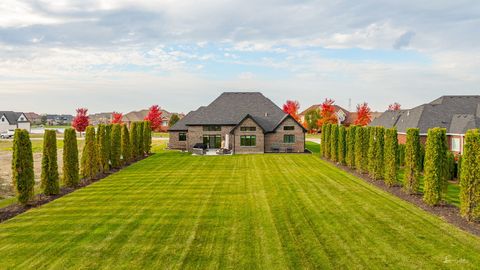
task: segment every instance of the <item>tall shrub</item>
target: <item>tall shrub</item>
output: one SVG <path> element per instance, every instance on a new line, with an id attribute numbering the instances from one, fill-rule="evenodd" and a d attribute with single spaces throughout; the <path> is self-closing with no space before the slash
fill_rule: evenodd
<path id="1" fill-rule="evenodd" d="M 45 130 L 44 134 L 43 147 L 42 163 L 41 180 L 41 189 L 45 195 L 55 195 L 59 193 L 59 179 L 58 166 L 57 155 L 56 134 L 56 130 Z"/>
<path id="2" fill-rule="evenodd" d="M 329 148 L 331 152 L 330 157 L 330 158 L 332 161 L 337 162 L 338 160 L 338 125 L 333 124 L 332 126 L 331 124 L 330 146 Z"/>
<path id="3" fill-rule="evenodd" d="M 374 161 L 374 171 L 373 178 L 377 180 L 382 179 L 384 176 L 384 152 L 385 132 L 385 128 L 383 127 L 376 127 L 375 130 L 375 149 L 376 155 L 375 153 L 376 158 Z M 396 162 L 396 158 L 394 161 Z"/>
<path id="4" fill-rule="evenodd" d="M 14 134 L 12 162 L 12 177 L 18 201 L 23 204 L 27 204 L 33 198 L 34 192 L 34 177 L 33 158 L 32 147 L 28 131 L 21 129 L 16 129 Z"/>
<path id="5" fill-rule="evenodd" d="M 324 150 L 325 158 L 330 159 L 331 155 L 330 147 L 331 141 L 330 143 L 331 131 L 331 124 L 324 124 L 325 140 L 325 142 L 321 144 L 324 148 Z"/>
<path id="6" fill-rule="evenodd" d="M 111 139 L 111 152 L 110 156 L 111 164 L 112 168 L 119 168 L 121 165 L 121 130 L 122 126 L 119 124 L 113 124 L 112 126 Z"/>
<path id="7" fill-rule="evenodd" d="M 130 126 L 130 131 L 129 129 L 130 135 L 130 142 L 131 156 L 133 160 L 135 160 L 139 157 L 138 154 L 138 123 L 136 122 L 132 122 Z"/>
<path id="8" fill-rule="evenodd" d="M 352 125 L 348 129 L 347 149 L 346 160 L 347 165 L 351 168 L 355 168 L 355 150 L 356 134 L 357 126 Z"/>
<path id="9" fill-rule="evenodd" d="M 145 121 L 144 124 L 144 133 L 143 131 L 144 139 L 144 150 L 147 155 L 151 153 L 152 136 L 152 132 L 151 125 L 150 121 Z"/>
<path id="10" fill-rule="evenodd" d="M 424 171 L 425 169 L 424 178 L 424 193 L 423 200 L 428 204 L 433 206 L 439 203 L 442 199 L 443 192 L 446 185 L 446 175 L 445 171 L 446 157 L 446 130 L 441 128 L 433 128 L 428 131 L 426 146 Z"/>
<path id="11" fill-rule="evenodd" d="M 101 124 L 99 124 L 97 128 L 96 140 L 97 142 L 98 156 L 100 167 L 99 167 L 101 172 L 108 172 L 109 168 L 109 156 L 107 143 L 106 130 L 105 125 Z"/>
<path id="12" fill-rule="evenodd" d="M 446 180 L 453 180 L 455 177 L 455 169 L 456 165 L 455 156 L 452 152 L 448 151 L 447 150 L 446 161 L 445 169 L 446 171 Z"/>
<path id="13" fill-rule="evenodd" d="M 128 128 L 126 125 L 122 125 L 121 128 L 121 148 L 122 162 L 123 164 L 127 164 L 131 162 L 132 160 L 132 153 L 130 140 L 130 136 Z"/>
<path id="14" fill-rule="evenodd" d="M 397 131 L 395 127 L 390 129 L 386 129 L 385 134 L 384 157 L 384 163 L 385 169 L 384 180 L 387 186 L 392 186 L 396 184 L 398 180 L 398 161 L 397 163 L 398 157 L 398 140 Z"/>
<path id="15" fill-rule="evenodd" d="M 464 152 L 462 158 L 460 184 L 460 212 L 463 217 L 470 221 L 480 219 L 480 134 L 478 129 L 467 131 L 464 144 Z"/>
<path id="16" fill-rule="evenodd" d="M 75 129 L 71 128 L 65 129 L 64 135 L 63 158 L 63 182 L 65 186 L 70 187 L 74 187 L 78 186 L 79 180 L 79 165 L 78 148 L 76 134 Z"/>
<path id="17" fill-rule="evenodd" d="M 368 154 L 368 138 L 367 134 L 368 130 L 367 128 L 362 126 L 358 126 L 356 130 L 355 151 L 355 165 L 357 170 L 361 173 L 367 173 L 368 171 L 367 152 Z"/>
<path id="18" fill-rule="evenodd" d="M 144 157 L 144 152 L 145 154 L 144 147 L 144 121 L 140 122 L 138 122 L 137 131 L 138 133 L 137 138 L 138 142 L 137 151 L 137 156 L 140 158 Z"/>
<path id="19" fill-rule="evenodd" d="M 107 170 L 109 170 L 111 166 L 111 159 L 112 141 L 111 143 L 112 136 L 112 132 L 113 124 L 107 124 L 105 127 L 105 151 L 107 158 Z"/>
<path id="20" fill-rule="evenodd" d="M 405 165 L 405 144 L 398 144 L 397 147 L 398 151 L 397 156 L 397 163 L 399 167 L 404 167 Z"/>
<path id="21" fill-rule="evenodd" d="M 414 194 L 418 193 L 419 189 L 419 185 L 422 168 L 422 157 L 420 139 L 419 133 L 419 129 L 415 128 L 411 128 L 407 130 L 405 149 L 405 168 L 403 184 L 403 188 L 406 193 L 410 194 Z"/>
<path id="22" fill-rule="evenodd" d="M 375 142 L 376 136 L 376 128 L 374 127 L 367 127 L 367 130 L 369 134 L 368 141 L 368 172 L 370 177 L 374 178 L 375 168 L 375 163 L 377 151 L 376 150 L 376 140 Z"/>
<path id="23" fill-rule="evenodd" d="M 85 140 L 85 144 L 83 149 L 81 162 L 82 176 L 87 179 L 94 179 L 99 174 L 100 170 L 100 164 L 98 154 L 98 150 L 96 141 L 95 128 L 92 126 L 88 126 L 86 129 Z"/>
<path id="24" fill-rule="evenodd" d="M 346 130 L 344 126 L 339 126 L 338 131 L 338 161 L 340 164 L 345 165 L 346 163 L 346 156 L 347 146 L 346 144 L 347 134 Z"/>
<path id="25" fill-rule="evenodd" d="M 322 129 L 321 132 L 321 137 L 320 148 L 321 146 L 320 152 L 322 157 L 325 157 L 325 148 L 324 144 L 326 140 L 326 132 L 324 132 L 325 130 L 325 125 L 324 125 L 320 128 Z"/>

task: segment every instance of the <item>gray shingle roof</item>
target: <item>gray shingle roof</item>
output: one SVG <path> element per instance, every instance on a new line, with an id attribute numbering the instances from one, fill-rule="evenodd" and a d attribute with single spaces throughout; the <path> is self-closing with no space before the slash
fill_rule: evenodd
<path id="1" fill-rule="evenodd" d="M 388 128 L 396 126 L 399 132 L 405 132 L 409 128 L 419 128 L 421 133 L 427 133 L 429 128 L 438 127 L 446 128 L 448 133 L 461 134 L 465 134 L 467 130 L 480 127 L 480 96 L 443 96 L 427 104 L 424 104 L 409 110 L 393 111 L 387 111 L 369 124 L 372 126 L 384 126 Z"/>
<path id="2" fill-rule="evenodd" d="M 201 107 L 197 110 L 189 113 L 168 130 L 172 131 L 187 130 L 187 126 L 192 125 L 230 125 L 235 126 L 248 115 L 249 115 L 263 128 L 265 132 L 269 132 L 273 131 L 279 122 L 283 120 L 286 115 L 282 110 L 269 99 L 258 92 L 225 92 L 206 107 Z"/>
<path id="3" fill-rule="evenodd" d="M 22 114 L 21 112 L 5 111 L 0 111 L 0 118 L 2 115 L 6 115 L 5 116 L 10 125 L 16 125 L 18 122 L 18 120 Z"/>

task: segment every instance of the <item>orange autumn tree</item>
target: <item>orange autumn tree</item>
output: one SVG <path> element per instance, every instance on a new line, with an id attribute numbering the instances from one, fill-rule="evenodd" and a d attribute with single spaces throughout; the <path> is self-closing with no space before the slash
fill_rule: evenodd
<path id="1" fill-rule="evenodd" d="M 283 106 L 283 111 L 288 114 L 292 116 L 295 120 L 300 121 L 300 118 L 298 114 L 298 111 L 300 107 L 299 101 L 287 100 L 285 104 Z"/>
<path id="2" fill-rule="evenodd" d="M 357 107 L 357 118 L 354 123 L 355 125 L 364 126 L 368 125 L 371 121 L 371 110 L 369 106 L 368 107 L 368 103 L 364 102 L 363 104 L 358 104 Z"/>
<path id="3" fill-rule="evenodd" d="M 123 115 L 122 113 L 113 112 L 112 114 L 112 118 L 111 123 L 114 124 L 121 124 L 123 123 L 122 119 Z"/>
<path id="4" fill-rule="evenodd" d="M 321 129 L 324 124 L 334 124 L 338 123 L 337 114 L 336 116 L 335 110 L 334 101 L 335 100 L 326 98 L 324 102 L 321 104 L 320 113 L 320 117 L 317 123 L 319 129 Z"/>

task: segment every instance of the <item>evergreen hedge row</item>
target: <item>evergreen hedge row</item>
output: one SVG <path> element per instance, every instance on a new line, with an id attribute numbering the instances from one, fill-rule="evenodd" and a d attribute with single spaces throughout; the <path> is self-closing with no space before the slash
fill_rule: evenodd
<path id="1" fill-rule="evenodd" d="M 100 171 L 100 163 L 98 155 L 98 149 L 96 139 L 95 128 L 92 126 L 87 126 L 85 134 L 85 145 L 83 149 L 81 162 L 82 176 L 87 179 L 95 179 L 98 175 Z"/>
<path id="2" fill-rule="evenodd" d="M 146 122 L 138 122 L 137 125 L 137 147 L 136 149 L 137 153 L 137 158 L 141 158 L 144 157 L 144 152 L 145 154 L 144 147 L 144 123 Z"/>
<path id="3" fill-rule="evenodd" d="M 369 131 L 366 127 L 360 126 L 356 128 L 355 153 L 355 166 L 357 170 L 361 173 L 367 173 L 368 171 L 368 158 L 367 160 L 368 152 L 368 140 L 369 136 L 367 134 Z"/>
<path id="4" fill-rule="evenodd" d="M 130 136 L 129 131 L 126 125 L 122 125 L 121 132 L 121 148 L 122 162 L 123 164 L 127 164 L 131 162 L 133 157 L 132 158 L 132 153 L 130 140 Z"/>
<path id="5" fill-rule="evenodd" d="M 106 151 L 108 150 L 107 143 L 105 125 L 100 123 L 97 127 L 96 139 L 97 143 L 98 154 L 99 166 L 100 172 L 108 172 L 109 168 L 109 153 Z"/>
<path id="6" fill-rule="evenodd" d="M 138 136 L 139 132 L 138 131 L 138 124 L 137 122 L 133 122 L 132 124 L 131 122 L 129 133 L 130 131 L 130 148 L 132 160 L 136 160 L 139 157 L 138 152 L 138 147 L 139 143 Z"/>
<path id="7" fill-rule="evenodd" d="M 34 186 L 35 184 L 34 177 L 33 158 L 32 147 L 28 131 L 21 129 L 16 129 L 14 134 L 12 164 L 12 177 L 18 201 L 23 204 L 27 204 L 34 197 Z"/>
<path id="8" fill-rule="evenodd" d="M 433 128 L 428 131 L 425 154 L 424 169 L 424 191 L 423 200 L 428 204 L 433 206 L 441 202 L 446 186 L 446 168 L 445 170 L 447 152 L 446 139 L 446 129 L 442 128 Z"/>
<path id="9" fill-rule="evenodd" d="M 109 170 L 110 170 L 111 166 L 111 158 L 112 152 L 111 154 L 112 146 L 112 132 L 113 124 L 107 124 L 105 127 L 105 154 L 107 157 L 107 165 L 106 169 Z"/>
<path id="10" fill-rule="evenodd" d="M 357 126 L 351 126 L 348 128 L 347 139 L 347 147 L 346 160 L 346 164 L 351 168 L 355 168 L 355 150 L 356 134 Z"/>
<path id="11" fill-rule="evenodd" d="M 145 121 L 144 124 L 144 133 L 143 131 L 144 139 L 144 148 L 145 154 L 149 155 L 151 153 L 152 137 L 151 122 L 149 121 Z"/>
<path id="12" fill-rule="evenodd" d="M 325 148 L 324 143 L 326 142 L 326 138 L 325 134 L 327 134 L 323 131 L 325 130 L 325 125 L 323 125 L 322 128 L 321 133 L 320 154 L 323 157 L 325 157 Z"/>
<path id="13" fill-rule="evenodd" d="M 79 168 L 78 147 L 77 142 L 76 133 L 75 129 L 71 128 L 67 128 L 64 132 L 63 160 L 63 182 L 65 186 L 70 187 L 74 187 L 78 186 L 79 180 Z"/>
<path id="14" fill-rule="evenodd" d="M 121 133 L 122 126 L 119 124 L 113 124 L 111 128 L 111 140 L 110 159 L 112 168 L 113 168 L 117 169 L 121 167 Z"/>
<path id="15" fill-rule="evenodd" d="M 322 141 L 322 145 L 324 146 L 323 151 L 324 149 L 324 157 L 328 159 L 330 159 L 331 155 L 330 148 L 331 141 L 330 143 L 331 131 L 331 124 L 325 124 L 323 125 L 324 129 L 323 132 L 325 132 L 325 140 L 324 144 Z"/>
<path id="16" fill-rule="evenodd" d="M 411 194 L 415 194 L 419 192 L 419 186 L 422 168 L 422 156 L 420 138 L 419 133 L 419 129 L 415 128 L 411 128 L 407 130 L 405 149 L 405 169 L 403 183 L 403 188 L 406 193 Z"/>
<path id="17" fill-rule="evenodd" d="M 374 178 L 375 170 L 375 160 L 377 159 L 376 154 L 377 154 L 376 147 L 376 128 L 374 127 L 367 127 L 367 130 L 369 134 L 368 141 L 368 173 L 370 177 Z"/>
<path id="18" fill-rule="evenodd" d="M 346 163 L 347 144 L 346 146 L 347 133 L 346 130 L 344 126 L 339 126 L 338 129 L 338 162 L 343 165 L 347 164 Z"/>
<path id="19" fill-rule="evenodd" d="M 330 146 L 329 148 L 331 152 L 330 154 L 330 158 L 332 161 L 337 162 L 338 160 L 338 125 L 332 124 L 330 127 Z"/>
<path id="20" fill-rule="evenodd" d="M 387 186 L 392 186 L 396 184 L 398 180 L 398 138 L 397 132 L 396 128 L 385 129 L 385 134 L 384 157 L 384 164 L 385 168 L 384 181 Z"/>
<path id="21" fill-rule="evenodd" d="M 56 130 L 44 130 L 43 151 L 42 159 L 41 182 L 41 189 L 45 195 L 55 195 L 59 193 L 59 177 L 58 168 L 57 153 L 56 134 Z"/>
<path id="22" fill-rule="evenodd" d="M 463 217 L 470 221 L 480 219 L 480 133 L 478 129 L 474 129 L 467 132 L 465 136 L 464 147 L 464 152 L 462 158 L 460 184 L 460 212 Z"/>

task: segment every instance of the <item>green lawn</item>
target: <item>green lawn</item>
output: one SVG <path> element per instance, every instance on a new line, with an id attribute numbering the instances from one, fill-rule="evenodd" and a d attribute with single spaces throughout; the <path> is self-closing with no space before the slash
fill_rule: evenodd
<path id="1" fill-rule="evenodd" d="M 475 269 L 480 265 L 480 239 L 462 231 L 434 216 L 324 162 L 314 155 L 300 154 L 275 154 L 202 157 L 174 152 L 162 152 L 129 167 L 105 179 L 48 204 L 18 216 L 0 225 L 0 268 L 35 269 L 95 268 L 152 269 L 210 269 L 214 268 L 257 269 L 317 268 L 354 269 Z"/>

